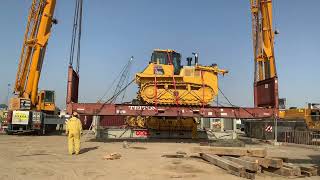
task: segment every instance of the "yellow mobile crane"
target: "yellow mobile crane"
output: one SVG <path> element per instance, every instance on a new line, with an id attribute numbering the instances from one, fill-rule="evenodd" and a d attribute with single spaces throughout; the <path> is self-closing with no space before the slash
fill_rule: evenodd
<path id="1" fill-rule="evenodd" d="M 38 92 L 38 86 L 43 62 L 47 46 L 51 31 L 52 24 L 56 24 L 57 22 L 53 17 L 55 8 L 56 0 L 33 0 L 29 12 L 28 21 L 24 37 L 16 78 L 14 89 L 15 96 L 11 98 L 9 108 L 12 112 L 11 123 L 9 119 L 9 123 L 8 130 L 10 131 L 21 130 L 19 131 L 29 130 L 36 127 L 40 128 L 40 122 L 32 124 L 32 118 L 38 117 L 38 122 L 41 115 L 34 112 L 43 112 L 49 114 L 53 114 L 56 109 L 54 99 L 54 91 L 42 90 Z"/>

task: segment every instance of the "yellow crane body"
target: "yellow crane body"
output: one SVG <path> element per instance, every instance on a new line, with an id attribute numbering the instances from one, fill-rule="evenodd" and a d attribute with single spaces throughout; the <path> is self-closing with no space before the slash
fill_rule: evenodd
<path id="1" fill-rule="evenodd" d="M 51 112 L 55 111 L 54 96 L 54 92 L 45 90 L 38 92 L 38 85 L 40 77 L 43 62 L 48 41 L 50 36 L 52 24 L 56 22 L 53 16 L 55 8 L 56 0 L 33 0 L 30 9 L 28 19 L 27 27 L 25 32 L 23 45 L 19 63 L 17 73 L 15 84 L 14 91 L 17 96 L 13 97 L 10 101 L 10 110 L 18 110 L 27 108 L 44 111 Z M 29 104 L 26 107 L 25 104 Z"/>

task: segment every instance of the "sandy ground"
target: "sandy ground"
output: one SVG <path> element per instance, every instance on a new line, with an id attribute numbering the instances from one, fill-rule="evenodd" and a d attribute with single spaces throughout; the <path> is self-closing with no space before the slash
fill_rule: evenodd
<path id="1" fill-rule="evenodd" d="M 199 143 L 150 143 L 141 142 L 131 143 L 129 148 L 123 148 L 123 142 L 86 142 L 82 143 L 82 154 L 75 156 L 71 156 L 67 154 L 66 136 L 14 136 L 0 135 L 0 179 L 21 179 L 25 180 L 32 179 L 115 179 L 134 179 L 141 180 L 148 179 L 152 180 L 177 179 L 243 179 L 227 173 L 221 169 L 196 158 L 183 158 L 177 159 L 160 157 L 167 153 L 175 153 L 180 150 L 189 153 L 189 148 Z M 320 150 L 307 149 L 292 147 L 276 147 L 269 145 L 264 145 L 269 149 L 270 155 L 294 158 L 300 163 L 309 163 L 316 159 L 320 159 Z M 122 155 L 121 159 L 115 160 L 103 160 L 102 158 L 105 153 L 111 153 L 116 152 Z M 263 174 L 258 175 L 256 179 L 287 179 L 282 177 L 277 177 Z M 319 176 L 304 179 L 320 179 Z"/>

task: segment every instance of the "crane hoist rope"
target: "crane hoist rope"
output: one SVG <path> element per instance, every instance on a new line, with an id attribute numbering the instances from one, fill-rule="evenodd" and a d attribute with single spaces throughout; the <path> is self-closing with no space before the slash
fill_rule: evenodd
<path id="1" fill-rule="evenodd" d="M 71 45 L 70 52 L 69 62 L 69 66 L 73 66 L 74 60 L 75 58 L 76 60 L 76 73 L 79 74 L 80 63 L 81 47 L 81 41 L 82 23 L 82 14 L 83 0 L 76 0 L 76 4 L 75 7 L 73 24 L 72 35 Z"/>

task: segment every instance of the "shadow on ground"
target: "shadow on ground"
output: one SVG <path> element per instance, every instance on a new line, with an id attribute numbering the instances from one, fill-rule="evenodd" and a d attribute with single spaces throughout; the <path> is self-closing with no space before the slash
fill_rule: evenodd
<path id="1" fill-rule="evenodd" d="M 80 150 L 80 154 L 86 153 L 90 151 L 95 150 L 99 148 L 99 146 L 96 146 L 94 147 L 83 148 Z"/>
<path id="2" fill-rule="evenodd" d="M 148 148 L 135 146 L 133 147 L 129 147 L 132 149 L 146 150 Z"/>
<path id="3" fill-rule="evenodd" d="M 42 156 L 51 155 L 53 154 L 41 153 L 36 153 L 32 154 L 27 154 L 16 156 L 18 157 L 22 157 L 35 156 Z"/>

